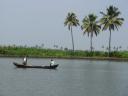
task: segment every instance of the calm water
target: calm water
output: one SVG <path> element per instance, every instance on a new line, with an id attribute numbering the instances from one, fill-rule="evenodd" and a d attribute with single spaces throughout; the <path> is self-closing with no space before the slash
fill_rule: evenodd
<path id="1" fill-rule="evenodd" d="M 77 60 L 73 60 L 55 59 L 56 62 L 60 64 L 60 65 L 57 70 L 39 69 L 18 69 L 13 66 L 12 62 L 14 61 L 18 62 L 22 62 L 22 58 L 0 58 L 0 96 L 128 96 L 128 63 L 126 62 L 117 62 L 101 61 L 97 61 Z M 27 61 L 31 64 L 35 64 L 38 65 L 47 64 L 51 60 L 47 59 L 30 59 Z"/>

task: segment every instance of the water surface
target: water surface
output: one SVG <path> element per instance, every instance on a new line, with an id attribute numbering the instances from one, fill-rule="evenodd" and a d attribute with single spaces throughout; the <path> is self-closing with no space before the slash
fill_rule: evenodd
<path id="1" fill-rule="evenodd" d="M 55 59 L 56 62 L 60 64 L 57 70 L 41 69 L 21 69 L 15 68 L 15 66 L 11 63 L 14 61 L 18 62 L 22 62 L 22 58 L 0 58 L 0 96 L 128 96 L 128 63 L 126 62 L 119 62 L 103 61 L 99 61 L 79 60 L 73 60 L 59 59 Z M 39 59 L 33 58 L 28 60 L 29 64 L 40 65 L 49 65 L 50 59 Z"/>

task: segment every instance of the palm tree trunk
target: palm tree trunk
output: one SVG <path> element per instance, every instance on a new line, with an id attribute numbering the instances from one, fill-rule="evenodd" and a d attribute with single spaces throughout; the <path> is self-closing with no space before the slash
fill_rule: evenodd
<path id="1" fill-rule="evenodd" d="M 71 28 L 71 32 L 72 44 L 72 49 L 74 53 L 74 41 L 73 37 L 72 26 Z"/>
<path id="2" fill-rule="evenodd" d="M 109 51 L 108 54 L 110 58 L 111 48 L 111 30 L 108 31 L 110 31 L 109 42 Z"/>
<path id="3" fill-rule="evenodd" d="M 91 54 L 92 52 L 92 47 L 93 49 L 92 44 L 92 37 L 93 33 L 91 32 L 90 40 L 90 44 Z"/>

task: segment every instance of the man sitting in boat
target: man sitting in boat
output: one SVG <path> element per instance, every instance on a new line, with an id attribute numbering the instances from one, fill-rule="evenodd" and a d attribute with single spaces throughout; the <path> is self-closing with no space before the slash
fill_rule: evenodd
<path id="1" fill-rule="evenodd" d="M 23 60 L 23 64 L 26 65 L 27 65 L 27 57 L 25 56 Z"/>
<path id="2" fill-rule="evenodd" d="M 53 66 L 55 63 L 53 59 L 51 59 L 50 66 Z"/>

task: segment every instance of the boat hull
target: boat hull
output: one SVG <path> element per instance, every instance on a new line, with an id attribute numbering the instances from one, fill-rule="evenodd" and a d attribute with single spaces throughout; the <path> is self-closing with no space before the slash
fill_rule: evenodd
<path id="1" fill-rule="evenodd" d="M 54 65 L 50 66 L 41 66 L 29 65 L 25 65 L 14 62 L 12 63 L 18 68 L 33 68 L 46 69 L 56 69 L 57 68 L 59 64 Z"/>

